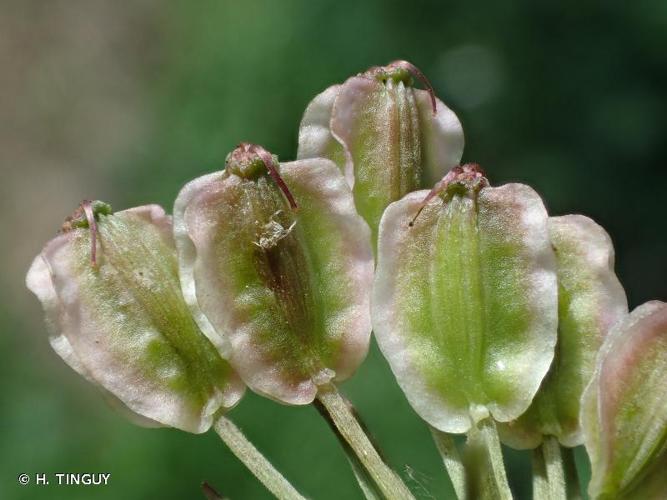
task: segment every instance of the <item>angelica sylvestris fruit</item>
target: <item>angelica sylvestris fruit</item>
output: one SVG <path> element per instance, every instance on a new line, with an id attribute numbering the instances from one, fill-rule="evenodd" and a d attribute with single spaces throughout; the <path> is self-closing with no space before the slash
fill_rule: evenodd
<path id="1" fill-rule="evenodd" d="M 582 400 L 582 423 L 586 448 L 591 460 L 592 471 L 589 493 L 593 499 L 638 498 L 654 499 L 667 498 L 667 482 L 664 477 L 667 466 L 667 304 L 656 300 L 639 306 L 628 316 L 613 327 L 599 352 L 595 372 Z"/>
<path id="2" fill-rule="evenodd" d="M 418 69 L 406 61 L 396 61 L 384 67 L 374 67 L 363 73 L 352 77 L 340 85 L 334 85 L 315 97 L 306 110 L 300 126 L 298 159 L 323 157 L 336 161 L 353 190 L 356 207 L 371 227 L 375 244 L 379 222 L 385 208 L 411 191 L 432 185 L 460 161 L 464 143 L 462 127 L 456 115 L 434 96 L 431 86 Z M 429 90 L 414 89 L 414 76 L 423 81 Z"/>
<path id="3" fill-rule="evenodd" d="M 310 159 L 280 164 L 260 146 L 242 144 L 228 156 L 226 170 L 198 178 L 184 187 L 175 203 L 175 229 L 185 296 L 202 328 L 252 389 L 276 400 L 294 404 L 307 404 L 314 400 L 319 386 L 348 378 L 366 356 L 370 333 L 369 298 L 373 272 L 373 261 L 367 224 L 356 212 L 349 187 L 335 164 L 325 159 Z"/>
<path id="4" fill-rule="evenodd" d="M 211 425 L 216 412 L 234 405 L 241 397 L 244 385 L 195 324 L 182 297 L 171 220 L 159 206 L 149 205 L 112 213 L 109 206 L 100 202 L 86 202 L 65 224 L 61 233 L 48 243 L 34 261 L 27 276 L 27 285 L 42 302 L 53 348 L 72 368 L 111 395 L 111 399 L 129 411 L 137 423 L 166 425 L 192 432 L 205 432 Z"/>
<path id="5" fill-rule="evenodd" d="M 609 235 L 591 219 L 580 215 L 569 215 L 549 218 L 550 237 L 556 253 L 558 268 L 559 307 L 558 344 L 555 359 L 539 391 L 529 409 L 517 420 L 498 427 L 504 442 L 517 448 L 534 448 L 541 443 L 544 435 L 555 436 L 561 444 L 572 447 L 583 443 L 579 416 L 581 396 L 594 371 L 596 355 L 605 337 L 613 325 L 627 315 L 628 307 L 624 290 L 614 272 L 614 249 Z"/>
<path id="6" fill-rule="evenodd" d="M 382 218 L 378 251 L 378 264 L 373 293 L 373 325 L 379 345 L 409 401 L 418 414 L 434 427 L 445 432 L 466 433 L 473 424 L 489 416 L 499 421 L 513 420 L 523 413 L 529 405 L 552 361 L 557 331 L 557 302 L 556 261 L 549 237 L 547 213 L 540 197 L 528 186 L 515 183 L 491 188 L 476 164 L 454 168 L 433 191 L 417 191 L 390 205 Z"/>

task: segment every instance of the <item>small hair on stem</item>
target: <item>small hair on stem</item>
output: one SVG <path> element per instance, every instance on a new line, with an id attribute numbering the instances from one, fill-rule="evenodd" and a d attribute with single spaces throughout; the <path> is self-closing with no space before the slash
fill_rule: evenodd
<path id="1" fill-rule="evenodd" d="M 212 486 L 205 480 L 201 485 L 203 493 L 207 500 L 224 500 L 224 497 Z"/>

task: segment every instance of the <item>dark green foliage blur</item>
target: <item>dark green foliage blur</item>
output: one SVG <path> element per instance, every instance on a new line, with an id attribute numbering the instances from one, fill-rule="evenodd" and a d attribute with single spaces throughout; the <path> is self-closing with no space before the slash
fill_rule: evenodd
<path id="1" fill-rule="evenodd" d="M 609 231 L 617 247 L 617 270 L 633 307 L 649 299 L 667 300 L 667 229 L 664 216 L 667 185 L 667 3 L 661 0 L 629 2 L 509 2 L 254 0 L 233 1 L 165 2 L 141 1 L 126 3 L 94 1 L 108 9 L 125 9 L 122 41 L 112 51 L 114 57 L 137 60 L 135 75 L 143 90 L 138 101 L 147 130 L 113 156 L 92 192 L 80 196 L 103 197 L 118 209 L 154 201 L 170 208 L 180 187 L 191 178 L 221 168 L 227 153 L 240 141 L 258 142 L 287 161 L 295 157 L 298 126 L 303 109 L 317 92 L 371 66 L 405 58 L 418 66 L 431 80 L 439 96 L 461 117 L 466 135 L 465 161 L 479 162 L 495 185 L 517 180 L 531 185 L 543 196 L 552 214 L 582 213 L 593 217 Z M 271 498 L 212 433 L 196 436 L 168 429 L 148 430 L 136 427 L 108 409 L 95 390 L 50 352 L 38 305 L 20 281 L 30 261 L 67 215 L 31 205 L 35 217 L 48 217 L 52 230 L 33 237 L 14 265 L 24 268 L 0 278 L 7 299 L 0 303 L 0 499 L 201 499 L 199 484 L 205 479 L 232 500 Z M 230 416 L 305 495 L 317 499 L 361 498 L 345 459 L 333 435 L 312 407 L 284 407 L 249 393 Z M 389 462 L 400 470 L 419 498 L 454 498 L 427 429 L 412 412 L 374 345 L 368 360 L 343 388 L 374 434 Z M 19 486 L 15 478 L 21 472 L 111 472 L 111 483 L 108 487 Z M 28 32 L 32 13 L 56 22 L 64 3 L 4 1 L 0 8 L 20 13 Z M 524 453 L 508 452 L 509 473 L 517 498 L 530 498 L 529 456 Z M 11 246 L 19 227 L 15 220 L 3 228 L 3 242 Z M 19 42 L 2 47 L 18 58 L 30 56 Z M 87 127 L 104 131 L 109 116 L 101 112 Z M 46 50 L 54 40 L 32 33 L 38 50 Z M 85 84 L 87 73 L 66 73 L 66 78 Z M 577 458 L 585 476 L 588 467 L 583 452 Z M 45 106 L 37 97 L 25 106 Z M 45 187 L 57 197 L 59 184 Z M 3 163 L 3 172 L 22 167 Z M 57 148 L 59 137 L 56 133 L 48 141 Z M 96 25 L 86 27 L 94 38 Z M 75 208 L 79 198 L 65 202 Z"/>

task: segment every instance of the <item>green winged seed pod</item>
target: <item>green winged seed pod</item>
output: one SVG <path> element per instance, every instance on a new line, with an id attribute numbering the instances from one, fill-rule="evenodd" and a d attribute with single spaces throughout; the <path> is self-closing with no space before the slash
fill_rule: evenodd
<path id="1" fill-rule="evenodd" d="M 349 187 L 335 164 L 325 159 L 312 159 L 280 164 L 260 146 L 242 144 L 228 156 L 226 170 L 196 179 L 184 187 L 175 202 L 174 215 L 184 294 L 203 330 L 252 389 L 275 400 L 291 404 L 307 404 L 313 401 L 319 386 L 350 377 L 366 355 L 371 331 L 369 305 L 373 271 L 373 260 L 368 226 L 356 212 Z"/>
<path id="2" fill-rule="evenodd" d="M 535 448 L 541 444 L 545 435 L 555 436 L 562 445 L 572 447 L 582 444 L 583 440 L 579 417 L 581 396 L 594 371 L 597 352 L 611 327 L 628 313 L 627 299 L 623 288 L 614 272 L 614 249 L 610 238 L 604 229 L 588 218 L 578 214 L 549 218 L 550 237 L 556 253 L 558 269 L 559 310 L 558 345 L 553 363 L 529 409 L 515 421 L 499 426 L 500 435 L 505 443 L 519 449 Z"/>
<path id="3" fill-rule="evenodd" d="M 557 332 L 557 297 L 556 262 L 549 237 L 546 210 L 539 196 L 528 186 L 517 184 L 491 187 L 476 164 L 454 168 L 432 191 L 417 191 L 390 205 L 382 218 L 378 250 L 378 263 L 373 294 L 373 325 L 379 345 L 400 385 L 412 406 L 421 417 L 438 430 L 451 433 L 463 433 L 488 416 L 502 422 L 514 420 L 527 409 L 552 361 Z"/>
<path id="4" fill-rule="evenodd" d="M 586 448 L 591 459 L 592 471 L 589 493 L 593 499 L 663 499 L 667 497 L 667 303 L 652 301 L 639 306 L 628 316 L 613 327 L 600 350 L 593 379 L 585 391 L 582 402 L 582 423 Z"/>
<path id="5" fill-rule="evenodd" d="M 464 140 L 462 127 L 456 115 L 434 96 L 431 86 L 419 70 L 407 61 L 396 61 L 384 67 L 374 67 L 363 73 L 350 78 L 341 85 L 332 86 L 314 98 L 305 111 L 300 127 L 298 159 L 321 157 L 331 159 L 340 167 L 353 191 L 357 209 L 371 227 L 374 245 L 381 216 L 387 206 L 413 190 L 433 185 L 451 168 L 459 164 L 463 152 Z M 428 91 L 415 89 L 413 85 L 413 74 L 424 83 Z"/>
<path id="6" fill-rule="evenodd" d="M 103 390 L 110 400 L 128 413 L 136 423 L 147 425 L 164 425 L 196 433 L 204 432 L 211 426 L 215 413 L 231 407 L 242 397 L 244 385 L 196 325 L 182 297 L 171 220 L 159 206 L 151 205 L 133 208 L 112 214 L 109 206 L 100 202 L 85 202 L 66 223 L 61 233 L 49 242 L 35 259 L 27 275 L 27 286 L 42 302 L 53 348 L 72 368 Z"/>

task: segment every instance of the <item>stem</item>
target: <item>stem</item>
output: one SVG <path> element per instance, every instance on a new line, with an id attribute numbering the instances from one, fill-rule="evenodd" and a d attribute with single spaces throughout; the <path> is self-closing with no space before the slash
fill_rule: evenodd
<path id="1" fill-rule="evenodd" d="M 563 464 L 567 489 L 567 496 L 569 500 L 582 500 L 581 486 L 576 465 L 573 448 L 561 447 L 561 451 L 563 458 Z"/>
<path id="2" fill-rule="evenodd" d="M 541 445 L 531 451 L 532 477 L 532 483 L 533 491 L 532 496 L 534 500 L 548 499 L 549 490 L 548 481 L 546 473 L 546 468 L 544 460 L 544 457 L 541 446 Z"/>
<path id="3" fill-rule="evenodd" d="M 542 444 L 532 452 L 533 474 L 533 498 L 543 500 L 565 500 L 568 498 L 567 491 L 567 485 L 564 470 L 564 465 L 561 453 L 561 447 L 557 439 L 554 436 L 544 435 Z"/>
<path id="4" fill-rule="evenodd" d="M 317 397 L 340 433 L 352 449 L 384 497 L 388 499 L 397 499 L 414 500 L 413 496 L 407 487 L 401 480 L 396 473 L 389 468 L 383 461 L 356 419 L 345 401 L 332 383 L 321 387 Z"/>
<path id="5" fill-rule="evenodd" d="M 336 426 L 323 404 L 317 399 L 312 403 L 320 414 L 327 422 L 337 438 L 343 449 L 359 486 L 367 500 L 383 500 L 384 497 L 368 472 L 361 463 L 354 451 Z"/>
<path id="6" fill-rule="evenodd" d="M 472 427 L 469 432 L 466 447 L 466 465 L 474 476 L 467 484 L 469 498 L 485 498 L 497 500 L 512 500 L 512 494 L 508 483 L 502 455 L 502 451 L 495 423 L 492 418 L 487 417 Z"/>
<path id="7" fill-rule="evenodd" d="M 548 484 L 548 499 L 553 500 L 567 500 L 566 486 L 560 445 L 556 437 L 552 436 L 544 436 L 543 442 L 541 446 L 543 453 Z"/>
<path id="8" fill-rule="evenodd" d="M 348 456 L 348 460 L 350 464 L 358 484 L 366 500 L 385 500 L 377 485 L 373 482 L 371 477 L 361 464 L 357 458 L 353 459 Z"/>
<path id="9" fill-rule="evenodd" d="M 443 463 L 451 481 L 457 497 L 460 500 L 465 498 L 467 489 L 466 482 L 465 468 L 453 438 L 450 434 L 445 433 L 431 427 L 431 432 L 437 448 L 441 456 Z"/>
<path id="10" fill-rule="evenodd" d="M 243 434 L 241 430 L 230 420 L 223 415 L 214 423 L 214 429 L 223 441 L 237 457 L 269 491 L 280 500 L 306 500 L 273 466 L 255 447 Z"/>

